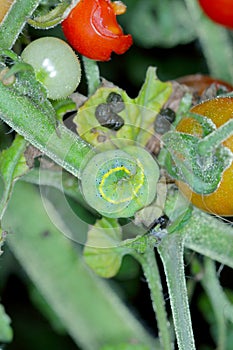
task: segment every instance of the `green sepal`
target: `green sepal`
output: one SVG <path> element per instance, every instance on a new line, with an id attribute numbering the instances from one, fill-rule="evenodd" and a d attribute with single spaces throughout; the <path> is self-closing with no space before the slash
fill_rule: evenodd
<path id="1" fill-rule="evenodd" d="M 192 135 L 176 132 L 178 131 L 170 131 L 163 136 L 163 142 L 168 152 L 165 159 L 165 166 L 170 176 L 176 179 L 184 182 L 188 184 L 194 192 L 202 194 L 208 194 L 213 192 L 217 189 L 218 185 L 221 180 L 223 171 L 230 166 L 232 159 L 232 155 L 228 148 L 221 146 L 221 145 L 214 150 L 202 156 L 199 155 L 198 150 L 199 138 Z"/>
<path id="2" fill-rule="evenodd" d="M 49 11 L 45 14 L 37 14 L 37 16 L 32 18 L 28 19 L 28 24 L 29 24 L 35 28 L 40 29 L 47 29 L 52 28 L 57 25 L 63 20 L 64 20 L 66 12 L 70 5 L 71 1 L 61 1 L 63 2 L 59 3 L 56 7 Z"/>

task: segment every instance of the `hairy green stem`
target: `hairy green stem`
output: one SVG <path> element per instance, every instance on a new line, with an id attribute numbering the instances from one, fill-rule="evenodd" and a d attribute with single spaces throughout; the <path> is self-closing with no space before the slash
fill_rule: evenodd
<path id="1" fill-rule="evenodd" d="M 194 23 L 205 57 L 209 68 L 210 74 L 217 78 L 232 82 L 233 78 L 233 54 L 232 43 L 231 39 L 227 30 L 221 26 L 216 24 L 208 19 L 201 11 L 201 9 L 199 8 L 197 0 L 185 0 L 186 4 Z"/>
<path id="2" fill-rule="evenodd" d="M 172 350 L 173 346 L 171 338 L 170 325 L 167 316 L 164 300 L 162 286 L 159 272 L 153 248 L 149 246 L 146 250 L 143 256 L 135 257 L 140 261 L 150 290 L 153 308 L 155 313 L 158 325 L 159 334 L 161 345 L 163 350 Z"/>
<path id="3" fill-rule="evenodd" d="M 10 155 L 7 155 L 5 151 L 4 155 L 5 161 L 4 163 L 1 157 L 0 158 L 0 175 L 2 178 L 4 184 L 3 189 L 4 190 L 0 191 L 1 195 L 0 200 L 0 222 L 2 219 L 5 211 L 12 191 L 15 180 L 15 172 L 17 172 L 17 168 L 25 151 L 27 142 L 22 138 L 18 136 L 18 137 L 15 141 L 15 147 L 13 146 L 10 148 L 15 148 L 15 151 L 10 153 Z"/>
<path id="4" fill-rule="evenodd" d="M 40 0 L 15 0 L 0 25 L 0 47 L 6 49 L 12 47 L 16 40 L 18 36 L 22 31 L 25 24 L 40 3 Z"/>
<path id="5" fill-rule="evenodd" d="M 6 89 L 0 82 L 0 118 L 4 121 L 33 145 L 44 153 L 58 164 L 74 175 L 79 177 L 79 170 L 84 158 L 91 149 L 90 145 L 85 142 L 77 135 L 76 135 L 60 123 L 56 129 L 54 125 L 44 113 L 25 96 L 16 96 L 14 92 L 9 89 Z"/>
<path id="6" fill-rule="evenodd" d="M 177 341 L 179 350 L 195 350 L 195 345 L 190 314 L 186 284 L 184 270 L 183 251 L 184 253 L 184 240 L 181 235 L 173 234 L 169 234 L 162 242 L 158 248 L 163 264 L 166 276 L 169 293 L 172 312 Z"/>
<path id="7" fill-rule="evenodd" d="M 82 59 L 84 67 L 85 74 L 88 86 L 88 94 L 89 96 L 93 94 L 99 86 L 100 84 L 100 77 L 99 68 L 96 61 L 93 60 L 83 56 Z"/>
<path id="8" fill-rule="evenodd" d="M 226 324 L 225 311 L 224 313 L 225 306 L 222 302 L 223 297 L 223 291 L 219 283 L 216 273 L 216 269 L 214 261 L 208 258 L 205 258 L 204 261 L 205 272 L 204 277 L 202 280 L 202 284 L 211 302 L 217 323 L 218 333 L 218 343 L 217 350 L 224 350 L 226 347 Z"/>

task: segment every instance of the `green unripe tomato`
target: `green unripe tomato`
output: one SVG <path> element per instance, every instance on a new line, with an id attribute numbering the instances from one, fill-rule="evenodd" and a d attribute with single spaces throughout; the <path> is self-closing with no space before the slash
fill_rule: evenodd
<path id="1" fill-rule="evenodd" d="M 23 60 L 34 68 L 37 79 L 46 87 L 49 99 L 59 99 L 64 98 L 74 92 L 80 82 L 81 72 L 80 64 L 78 58 L 73 51 L 70 46 L 60 39 L 52 37 L 44 37 L 31 42 L 24 50 L 21 56 Z"/>

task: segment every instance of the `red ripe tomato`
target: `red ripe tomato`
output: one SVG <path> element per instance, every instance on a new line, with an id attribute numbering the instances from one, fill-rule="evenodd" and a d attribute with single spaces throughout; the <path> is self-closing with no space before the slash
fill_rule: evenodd
<path id="1" fill-rule="evenodd" d="M 232 0 L 199 0 L 200 5 L 207 16 L 213 20 L 215 22 L 229 28 L 233 29 L 233 4 Z"/>
<path id="2" fill-rule="evenodd" d="M 116 15 L 124 12 L 122 9 L 122 4 L 117 2 L 113 3 L 109 0 L 80 0 L 76 7 L 71 11 L 66 19 L 62 23 L 62 27 L 64 34 L 71 46 L 81 54 L 89 58 L 96 60 L 105 61 L 109 61 L 112 51 L 118 54 L 122 54 L 129 49 L 132 44 L 132 39 L 131 35 L 124 35 L 122 29 L 117 22 Z"/>
<path id="3" fill-rule="evenodd" d="M 192 191 L 188 185 L 180 181 L 177 181 L 177 185 L 181 191 L 194 205 L 203 210 L 217 215 L 226 216 L 233 216 L 233 202 L 232 198 L 233 192 L 233 161 L 230 166 L 223 173 L 221 181 L 216 191 L 208 195 L 197 194 Z M 229 120 L 233 118 L 233 97 L 220 97 L 206 101 L 193 107 L 191 112 L 207 117 L 213 121 L 218 128 Z M 201 138 L 202 134 L 202 126 L 195 118 L 187 117 L 180 121 L 176 128 L 180 132 L 194 135 Z M 231 136 L 223 142 L 224 146 L 229 148 L 233 153 L 233 136 Z"/>

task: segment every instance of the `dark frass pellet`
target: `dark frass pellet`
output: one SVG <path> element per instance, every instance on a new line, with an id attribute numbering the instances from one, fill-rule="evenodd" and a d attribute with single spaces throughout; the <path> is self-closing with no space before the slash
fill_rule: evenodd
<path id="1" fill-rule="evenodd" d="M 110 105 L 106 103 L 101 103 L 103 104 L 98 105 L 95 111 L 95 115 L 97 120 L 98 120 L 101 125 L 101 126 L 106 127 L 110 129 L 118 130 L 124 125 L 124 121 L 123 118 L 113 111 Z"/>
<path id="2" fill-rule="evenodd" d="M 117 93 L 113 92 L 111 92 L 108 96 L 106 101 L 109 105 L 111 108 L 113 112 L 118 113 L 125 109 L 125 105 L 124 103 L 121 95 Z"/>
<path id="3" fill-rule="evenodd" d="M 154 125 L 154 130 L 159 134 L 163 134 L 169 131 L 171 126 L 171 124 L 175 119 L 176 115 L 174 111 L 173 110 L 169 108 L 164 108 L 166 109 L 162 109 L 158 115 L 157 114 L 156 119 Z"/>

